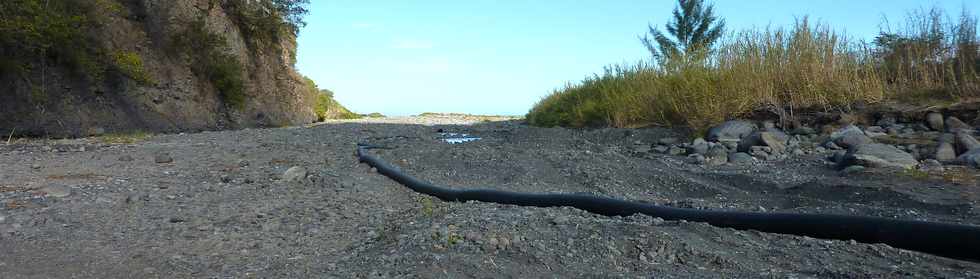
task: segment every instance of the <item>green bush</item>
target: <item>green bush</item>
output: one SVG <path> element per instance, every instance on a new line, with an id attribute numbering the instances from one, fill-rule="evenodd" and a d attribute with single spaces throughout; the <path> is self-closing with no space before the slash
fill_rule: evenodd
<path id="1" fill-rule="evenodd" d="M 4 61 L 3 70 L 4 75 L 15 73 L 26 74 L 37 68 L 51 63 L 66 66 L 79 76 L 92 81 L 101 81 L 107 66 L 107 52 L 93 33 L 94 28 L 106 22 L 111 14 L 123 13 L 121 4 L 113 0 L 61 0 L 57 1 L 39 0 L 0 0 L 0 61 Z"/>
<path id="2" fill-rule="evenodd" d="M 308 91 L 315 96 L 315 101 L 313 104 L 313 108 L 318 120 L 322 122 L 327 119 L 353 119 L 362 118 L 357 114 L 352 112 L 343 106 L 333 98 L 334 94 L 332 91 L 325 89 L 319 89 L 313 80 L 307 77 L 304 77 Z"/>
<path id="3" fill-rule="evenodd" d="M 134 80 L 144 84 L 151 84 L 155 83 L 152 77 L 145 70 L 142 59 L 138 53 L 130 51 L 117 51 L 114 55 L 114 63 L 117 70 L 124 75 Z"/>
<path id="4" fill-rule="evenodd" d="M 192 71 L 196 74 L 207 78 L 219 92 L 224 102 L 235 109 L 243 109 L 246 101 L 244 80 L 243 76 L 244 68 L 238 57 L 228 54 L 228 44 L 225 38 L 206 29 L 204 20 L 198 20 L 190 24 L 181 32 L 175 34 L 171 41 L 171 51 L 178 55 L 186 55 L 190 61 Z"/>

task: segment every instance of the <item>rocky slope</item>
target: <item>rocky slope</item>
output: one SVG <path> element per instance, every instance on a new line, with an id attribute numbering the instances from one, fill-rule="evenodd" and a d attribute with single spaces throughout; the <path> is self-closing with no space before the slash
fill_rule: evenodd
<path id="1" fill-rule="evenodd" d="M 69 26 L 80 29 L 83 45 L 73 46 L 93 54 L 80 66 L 65 62 L 69 56 L 53 50 L 70 51 L 71 47 L 52 46 L 37 49 L 43 53 L 34 59 L 1 64 L 15 66 L 0 69 L 0 132 L 7 134 L 46 136 L 74 136 L 139 130 L 159 132 L 287 125 L 309 123 L 316 119 L 312 106 L 316 96 L 294 69 L 296 45 L 293 33 L 272 34 L 260 24 L 255 1 L 233 0 L 100 0 L 96 1 L 64 1 L 55 3 L 82 3 L 95 12 L 81 14 L 89 20 Z M 11 36 L 15 42 L 0 48 L 12 57 L 19 37 Z M 55 19 L 61 19 L 75 7 L 67 6 L 61 14 L 48 15 Z M 28 6 L 32 0 L 16 0 L 8 4 Z"/>

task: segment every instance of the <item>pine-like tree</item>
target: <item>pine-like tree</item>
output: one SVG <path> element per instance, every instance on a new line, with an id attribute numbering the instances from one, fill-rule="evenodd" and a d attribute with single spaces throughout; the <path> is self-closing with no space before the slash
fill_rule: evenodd
<path id="1" fill-rule="evenodd" d="M 675 57 L 686 57 L 697 51 L 710 50 L 723 34 L 725 27 L 725 21 L 714 14 L 714 7 L 711 3 L 706 5 L 704 0 L 678 0 L 678 6 L 673 9 L 673 20 L 665 25 L 666 31 L 674 38 L 670 38 L 658 29 L 649 25 L 649 34 L 640 38 L 642 42 L 656 59 L 662 62 Z"/>

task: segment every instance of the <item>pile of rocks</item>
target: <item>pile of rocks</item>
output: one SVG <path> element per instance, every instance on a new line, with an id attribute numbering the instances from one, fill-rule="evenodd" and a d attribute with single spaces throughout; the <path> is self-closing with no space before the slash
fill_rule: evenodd
<path id="1" fill-rule="evenodd" d="M 710 165 L 719 165 L 728 163 L 743 164 L 767 160 L 774 160 L 783 159 L 790 155 L 803 155 L 812 152 L 805 149 L 815 133 L 812 129 L 797 129 L 790 135 L 777 128 L 772 122 L 761 122 L 761 127 L 750 121 L 735 120 L 726 122 L 709 130 L 705 138 L 698 138 L 689 143 L 678 143 L 674 138 L 661 139 L 652 151 L 678 156 L 682 155 L 690 157 L 692 162 Z M 811 143 L 808 147 L 813 147 Z"/>
<path id="2" fill-rule="evenodd" d="M 895 117 L 882 116 L 872 125 L 862 127 L 854 124 L 847 124 L 842 127 L 832 124 L 821 127 L 822 133 L 811 127 L 801 126 L 785 132 L 769 121 L 758 123 L 742 120 L 727 121 L 708 130 L 706 137 L 695 139 L 691 142 L 681 142 L 674 138 L 662 138 L 651 148 L 653 152 L 678 156 L 687 156 L 692 163 L 711 165 L 734 164 L 744 164 L 770 160 L 779 160 L 794 156 L 829 153 L 827 159 L 840 169 L 856 166 L 855 168 L 889 168 L 912 169 L 918 167 L 927 171 L 942 170 L 944 164 L 962 164 L 980 168 L 980 142 L 974 137 L 978 129 L 955 117 L 944 117 L 940 112 L 927 113 L 924 121 L 899 122 Z"/>

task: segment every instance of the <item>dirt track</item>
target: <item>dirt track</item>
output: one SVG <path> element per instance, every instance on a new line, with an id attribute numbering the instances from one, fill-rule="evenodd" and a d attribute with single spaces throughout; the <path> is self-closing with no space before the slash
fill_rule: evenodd
<path id="1" fill-rule="evenodd" d="M 635 152 L 639 143 L 646 144 L 668 136 L 683 136 L 666 129 L 623 130 L 619 129 L 585 130 L 531 128 L 515 122 L 491 122 L 471 126 L 352 123 L 334 123 L 312 127 L 212 132 L 182 135 L 161 135 L 133 145 L 108 145 L 89 139 L 49 142 L 33 140 L 0 148 L 0 278 L 65 278 L 302 277 L 545 278 L 594 277 L 742 277 L 785 278 L 980 277 L 980 264 L 948 259 L 876 245 L 717 228 L 698 223 L 670 222 L 647 217 L 607 218 L 572 209 L 540 209 L 478 203 L 449 204 L 418 195 L 359 164 L 353 154 L 356 142 L 365 141 L 393 148 L 375 153 L 418 178 L 456 187 L 485 187 L 527 192 L 583 192 L 674 206 L 731 210 L 855 214 L 908 219 L 980 224 L 980 188 L 974 184 L 912 177 L 886 170 L 844 177 L 827 167 L 819 154 L 749 165 L 708 167 L 687 163 L 686 158 Z M 473 134 L 483 140 L 453 145 L 438 140 L 439 131 Z M 284 172 L 294 165 L 308 169 L 310 175 L 298 183 L 281 180 Z M 168 153 L 174 162 L 159 159 L 161 153 Z"/>

